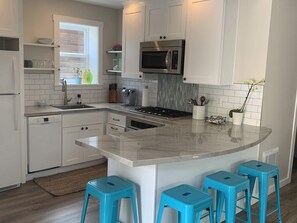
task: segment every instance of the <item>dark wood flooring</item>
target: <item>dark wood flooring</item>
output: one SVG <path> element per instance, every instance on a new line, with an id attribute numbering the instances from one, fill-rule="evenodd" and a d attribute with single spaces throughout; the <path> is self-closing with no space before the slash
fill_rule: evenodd
<path id="1" fill-rule="evenodd" d="M 58 197 L 54 197 L 41 189 L 34 182 L 30 181 L 16 189 L 0 193 L 0 223 L 76 223 L 80 222 L 81 210 L 82 208 L 84 192 L 80 192 Z M 292 183 L 286 186 L 281 189 L 281 207 L 283 223 L 297 223 L 297 168 L 293 172 Z M 87 216 L 86 223 L 98 222 L 98 217 L 99 213 L 98 208 L 98 203 L 95 199 L 91 198 L 90 199 Z M 272 223 L 278 222 L 275 213 L 267 219 L 267 222 Z M 270 196 L 270 200 L 274 200 L 274 195 Z M 253 220 L 253 222 L 258 222 L 257 220 Z"/>

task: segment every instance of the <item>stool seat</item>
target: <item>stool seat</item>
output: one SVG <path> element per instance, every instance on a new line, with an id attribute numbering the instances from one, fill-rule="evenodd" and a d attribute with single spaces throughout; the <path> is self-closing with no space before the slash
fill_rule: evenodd
<path id="1" fill-rule="evenodd" d="M 216 221 L 217 223 L 221 222 L 221 217 L 223 210 L 223 205 L 224 201 L 226 202 L 225 206 L 226 212 L 226 223 L 235 223 L 236 212 L 237 194 L 240 192 L 245 192 L 246 202 L 246 207 L 245 209 L 247 213 L 248 222 L 251 223 L 250 199 L 250 192 L 249 181 L 245 178 L 229 172 L 225 171 L 220 171 L 209 175 L 205 177 L 204 184 L 204 191 L 208 191 L 208 189 L 213 189 L 217 191 L 216 214 Z"/>
<path id="2" fill-rule="evenodd" d="M 281 222 L 280 200 L 279 171 L 278 167 L 273 165 L 255 160 L 253 160 L 240 164 L 238 174 L 249 177 L 250 183 L 250 190 L 252 195 L 256 179 L 258 179 L 259 183 L 259 197 L 253 197 L 259 200 L 259 215 L 260 223 L 265 223 L 266 217 L 276 211 L 277 211 L 278 215 L 278 221 Z M 276 209 L 267 215 L 268 192 L 269 186 L 269 181 L 270 177 L 274 179 L 275 190 L 276 194 Z"/>
<path id="3" fill-rule="evenodd" d="M 253 160 L 240 164 L 239 171 L 243 173 L 250 174 L 251 174 L 254 176 L 260 177 L 264 175 L 270 176 L 274 176 L 278 171 L 278 167 L 270 164 L 254 160 Z"/>
<path id="4" fill-rule="evenodd" d="M 209 218 L 211 223 L 213 223 L 213 201 L 212 196 L 192 186 L 185 184 L 180 185 L 162 192 L 161 197 L 159 209 L 156 223 L 161 223 L 161 220 L 164 208 L 165 207 L 173 208 L 179 212 L 179 223 L 194 223 L 196 214 L 208 208 L 209 212 Z M 198 220 L 197 218 L 197 222 L 200 222 L 200 214 Z"/>
<path id="5" fill-rule="evenodd" d="M 81 220 L 81 223 L 84 223 L 88 204 L 89 196 L 93 196 L 100 201 L 100 223 L 117 223 L 118 208 L 118 204 L 119 200 L 125 198 L 129 198 L 131 201 L 134 223 L 138 223 L 137 213 L 136 194 L 136 185 L 128 180 L 121 178 L 117 176 L 108 176 L 108 177 L 97 179 L 92 180 L 87 183 Z"/>

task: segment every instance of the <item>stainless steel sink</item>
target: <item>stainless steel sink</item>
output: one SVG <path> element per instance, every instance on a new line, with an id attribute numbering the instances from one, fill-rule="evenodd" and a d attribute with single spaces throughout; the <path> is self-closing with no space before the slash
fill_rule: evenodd
<path id="1" fill-rule="evenodd" d="M 82 109 L 89 108 L 93 108 L 95 107 L 84 104 L 74 104 L 70 105 L 50 105 L 53 107 L 58 108 L 63 110 L 76 109 Z"/>

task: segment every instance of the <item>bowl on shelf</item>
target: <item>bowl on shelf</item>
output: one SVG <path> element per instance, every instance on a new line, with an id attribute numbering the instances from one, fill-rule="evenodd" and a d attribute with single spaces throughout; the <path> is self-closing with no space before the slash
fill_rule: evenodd
<path id="1" fill-rule="evenodd" d="M 37 41 L 37 43 L 44 44 L 49 44 L 49 45 L 53 43 L 53 40 L 50 38 L 38 38 Z"/>

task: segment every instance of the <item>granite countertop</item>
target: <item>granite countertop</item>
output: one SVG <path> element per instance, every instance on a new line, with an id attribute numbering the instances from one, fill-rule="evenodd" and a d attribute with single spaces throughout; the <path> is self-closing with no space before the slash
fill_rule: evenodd
<path id="1" fill-rule="evenodd" d="M 271 133 L 271 129 L 264 127 L 251 126 L 247 125 L 237 126 L 228 123 L 221 125 L 210 124 L 200 120 L 194 120 L 190 117 L 172 120 L 168 120 L 140 113 L 133 112 L 134 107 L 111 103 L 100 103 L 96 104 L 88 104 L 95 108 L 63 110 L 49 106 L 38 107 L 40 106 L 33 106 L 25 107 L 25 116 L 29 117 L 36 116 L 43 116 L 59 114 L 64 114 L 76 112 L 85 112 L 105 110 L 109 111 L 122 113 L 125 115 L 131 115 L 165 124 L 166 126 L 149 129 L 120 133 L 116 133 L 112 135 L 107 135 L 76 140 L 76 144 L 87 148 L 98 149 L 102 155 L 120 162 L 131 167 L 192 160 L 222 155 L 239 151 L 252 147 L 260 143 Z"/>
<path id="2" fill-rule="evenodd" d="M 198 120 L 186 119 L 188 120 L 180 120 L 162 127 L 116 134 L 109 136 L 93 137 L 76 140 L 76 144 L 87 148 L 98 149 L 102 155 L 115 160 L 132 167 L 142 166 L 193 160 L 222 155 L 240 151 L 254 146 L 260 143 L 271 133 L 271 129 L 264 127 L 251 126 L 247 125 L 237 126 L 228 123 L 224 125 L 217 125 Z"/>

